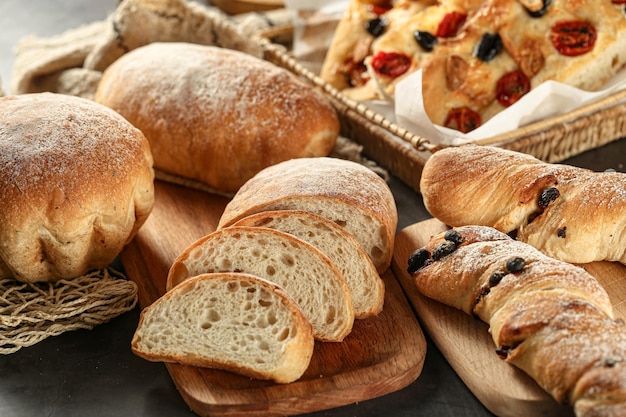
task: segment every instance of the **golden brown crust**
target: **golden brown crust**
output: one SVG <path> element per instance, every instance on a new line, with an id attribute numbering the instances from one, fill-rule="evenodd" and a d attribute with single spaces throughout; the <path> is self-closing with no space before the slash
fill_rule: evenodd
<path id="1" fill-rule="evenodd" d="M 385 181 L 372 171 L 358 163 L 334 158 L 302 158 L 288 161 L 264 169 L 244 184 L 226 207 L 219 222 L 219 229 L 231 225 L 238 220 L 256 212 L 283 209 L 301 209 L 314 212 L 339 224 L 351 233 L 361 243 L 379 272 L 383 272 L 390 266 L 398 218 L 396 206 L 391 191 Z"/>
<path id="2" fill-rule="evenodd" d="M 0 141 L 0 194 L 2 202 L 0 213 L 0 275 L 27 281 L 52 281 L 80 276 L 90 270 L 105 267 L 118 255 L 124 245 L 132 239 L 151 211 L 154 199 L 152 161 L 149 145 L 142 134 L 119 115 L 105 107 L 85 99 L 49 93 L 3 97 L 0 101 L 1 114 Z"/>
<path id="3" fill-rule="evenodd" d="M 577 382 L 573 397 L 581 399 L 575 403 L 575 410 L 577 417 L 620 417 L 626 415 L 626 401 L 618 401 L 615 399 L 626 398 L 626 372 L 624 369 L 626 366 L 626 362 L 622 361 L 609 361 L 600 366 L 589 371 Z"/>
<path id="4" fill-rule="evenodd" d="M 361 62 L 370 52 L 371 42 L 374 38 L 366 32 L 365 24 L 371 16 L 368 15 L 366 3 L 358 1 L 352 1 L 345 12 L 344 16 L 340 21 L 335 31 L 335 35 L 327 53 L 326 58 L 321 69 L 320 77 L 334 87 L 340 90 L 344 90 L 351 87 L 349 80 L 345 73 L 350 62 L 355 64 Z"/>
<path id="5" fill-rule="evenodd" d="M 470 145 L 444 149 L 431 156 L 425 165 L 422 175 L 420 186 L 426 208 L 434 217 L 451 226 L 476 224 L 491 226 L 505 233 L 514 233 L 517 239 L 530 244 L 552 257 L 569 262 L 582 263 L 604 260 L 626 263 L 626 174 L 614 172 L 595 173 L 585 169 L 559 164 L 547 164 L 529 155 L 492 147 Z"/>
<path id="6" fill-rule="evenodd" d="M 614 319 L 612 306 L 608 295 L 595 278 L 579 267 L 547 257 L 529 245 L 514 240 L 486 226 L 462 226 L 437 235 L 424 247 L 416 251 L 409 263 L 418 290 L 426 296 L 474 315 L 487 323 L 500 357 L 523 370 L 558 401 L 571 404 L 580 416 L 614 416 L 626 399 L 626 325 L 620 320 Z M 600 405 L 606 413 L 593 414 L 588 411 Z"/>
<path id="7" fill-rule="evenodd" d="M 339 131 L 338 117 L 330 102 L 319 92 L 303 82 L 287 71 L 270 63 L 240 52 L 214 47 L 181 43 L 154 43 L 129 52 L 119 59 L 106 70 L 100 83 L 95 100 L 116 110 L 142 131 L 151 143 L 156 167 L 166 172 L 200 181 L 220 191 L 234 192 L 248 179 L 263 168 L 291 158 L 325 156 L 334 148 Z"/>

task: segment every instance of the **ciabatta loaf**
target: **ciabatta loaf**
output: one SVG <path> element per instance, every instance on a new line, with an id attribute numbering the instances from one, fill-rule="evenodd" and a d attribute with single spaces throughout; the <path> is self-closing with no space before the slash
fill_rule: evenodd
<path id="1" fill-rule="evenodd" d="M 245 53 L 218 47 L 175 42 L 156 42 L 135 49 L 123 55 L 104 71 L 95 96 L 96 101 L 116 110 L 145 134 L 153 150 L 155 167 L 161 171 L 201 182 L 219 191 L 233 193 L 247 180 L 263 168 L 291 158 L 327 156 L 333 149 L 339 132 L 339 119 L 329 100 L 320 92 L 305 83 L 287 70 Z"/>
<path id="2" fill-rule="evenodd" d="M 292 159 L 264 169 L 244 184 L 227 205 L 218 225 L 221 228 L 231 225 L 238 220 L 251 214 L 264 211 L 292 209 L 309 211 L 327 218 L 342 226 L 359 241 L 380 273 L 384 272 L 390 265 L 398 219 L 397 210 L 393 196 L 386 182 L 371 170 L 355 162 L 328 157 Z"/>
<path id="3" fill-rule="evenodd" d="M 289 383 L 301 377 L 308 367 L 313 352 L 314 342 L 311 326 L 296 303 L 281 287 L 252 275 L 241 273 L 214 273 L 192 277 L 170 291 L 142 311 L 139 323 L 131 343 L 133 353 L 152 361 L 174 362 L 188 365 L 222 369 L 261 379 L 271 379 L 279 383 Z"/>
<path id="4" fill-rule="evenodd" d="M 426 208 L 435 217 L 450 226 L 473 225 L 484 225 L 493 227 L 535 247 L 552 257 L 569 262 L 582 263 L 604 260 L 626 263 L 626 174 L 617 172 L 597 172 L 566 165 L 545 163 L 529 155 L 494 147 L 468 145 L 443 149 L 434 153 L 427 161 L 422 173 L 420 188 Z"/>
<path id="5" fill-rule="evenodd" d="M 416 286 L 424 295 L 478 317 L 490 326 L 489 330 L 497 348 L 496 352 L 501 358 L 523 370 L 559 402 L 572 404 L 578 417 L 611 417 L 624 416 L 626 411 L 626 326 L 623 321 L 615 319 L 609 296 L 596 279 L 580 267 L 548 257 L 531 246 L 513 239 L 495 229 L 484 226 L 466 226 L 449 230 L 434 237 L 423 247 L 415 251 L 409 259 L 409 272 L 413 274 Z"/>
<path id="6" fill-rule="evenodd" d="M 354 237 L 339 225 L 325 218 L 304 210 L 281 210 L 256 213 L 237 221 L 233 226 L 267 227 L 291 234 L 311 244 L 328 256 L 341 273 L 349 287 L 356 318 L 363 318 L 376 315 L 382 311 L 384 300 L 384 284 L 374 266 L 362 247 Z"/>
<path id="7" fill-rule="evenodd" d="M 0 98 L 0 278 L 11 278 L 27 282 L 55 281 L 76 278 L 92 270 L 106 268 L 134 236 L 151 212 L 154 201 L 152 155 L 148 142 L 142 133 L 114 111 L 87 99 L 51 93 L 33 93 Z"/>
<path id="8" fill-rule="evenodd" d="M 295 299 L 312 325 L 315 338 L 324 341 L 341 341 L 351 332 L 354 321 L 354 312 L 348 286 L 340 272 L 327 256 L 313 246 L 290 234 L 267 228 L 243 227 L 231 227 L 216 231 L 196 241 L 180 254 L 171 266 L 167 280 L 167 289 L 173 288 L 192 276 L 215 272 L 242 272 L 252 274 L 268 280 L 279 285 Z"/>

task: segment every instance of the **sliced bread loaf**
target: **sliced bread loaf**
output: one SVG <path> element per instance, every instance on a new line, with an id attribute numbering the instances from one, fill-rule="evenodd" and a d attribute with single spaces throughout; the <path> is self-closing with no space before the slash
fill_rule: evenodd
<path id="1" fill-rule="evenodd" d="M 299 158 L 279 163 L 264 169 L 244 184 L 229 203 L 219 221 L 218 228 L 226 227 L 247 216 L 262 211 L 293 209 L 306 210 L 328 218 L 346 229 L 360 242 L 380 273 L 388 269 L 391 261 L 398 218 L 397 210 L 392 192 L 386 182 L 371 170 L 355 162 L 329 157 Z"/>
<path id="2" fill-rule="evenodd" d="M 246 217 L 236 222 L 233 226 L 267 227 L 291 234 L 311 244 L 328 256 L 342 274 L 350 290 L 356 318 L 363 318 L 376 315 L 382 311 L 384 300 L 384 284 L 372 262 L 358 241 L 349 233 L 339 225 L 321 216 L 302 210 L 282 210 L 257 213 Z"/>
<path id="3" fill-rule="evenodd" d="M 354 318 L 354 312 L 348 286 L 340 272 L 327 256 L 310 244 L 292 235 L 268 228 L 246 227 L 231 227 L 216 231 L 196 241 L 180 254 L 171 266 L 167 280 L 167 287 L 172 288 L 190 277 L 205 273 L 230 271 L 249 273 L 266 279 L 279 285 L 294 298 L 312 325 L 315 338 L 322 341 L 341 341 L 352 329 Z"/>
<path id="4" fill-rule="evenodd" d="M 288 383 L 299 379 L 309 366 L 314 347 L 314 340 L 311 326 L 294 300 L 280 287 L 268 281 L 252 275 L 239 273 L 213 273 L 192 277 L 170 291 L 142 311 L 139 323 L 131 343 L 132 351 L 139 356 L 152 361 L 173 362 L 195 366 L 222 369 L 261 379 L 271 379 L 279 383 Z"/>

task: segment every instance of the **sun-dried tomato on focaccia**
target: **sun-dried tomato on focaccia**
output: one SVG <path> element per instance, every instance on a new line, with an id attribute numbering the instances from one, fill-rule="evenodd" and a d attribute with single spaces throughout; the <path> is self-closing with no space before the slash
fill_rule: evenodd
<path id="1" fill-rule="evenodd" d="M 465 132 L 475 129 L 484 121 L 514 102 L 530 89 L 528 85 L 524 88 L 512 87 L 514 83 L 506 82 L 503 86 L 501 80 L 507 80 L 518 68 L 516 63 L 510 55 L 504 51 L 495 23 L 484 14 L 478 14 L 470 21 L 465 29 L 457 36 L 440 42 L 437 51 L 422 66 L 422 95 L 425 111 L 433 123 Z"/>
<path id="2" fill-rule="evenodd" d="M 544 12 L 536 17 L 530 15 L 521 7 L 513 7 L 509 18 L 500 31 L 505 48 L 514 58 L 531 81 L 531 89 L 547 80 L 555 80 L 587 90 L 595 90 L 599 88 L 623 66 L 626 61 L 626 15 L 623 8 L 616 7 L 620 2 L 626 4 L 626 0 L 545 0 Z M 505 3 L 510 0 L 492 0 L 496 3 Z"/>
<path id="3" fill-rule="evenodd" d="M 385 97 L 392 96 L 397 83 L 411 73 L 421 68 L 424 62 L 428 60 L 439 39 L 450 39 L 456 37 L 467 20 L 476 10 L 484 0 L 452 0 L 428 6 L 404 19 L 395 19 L 393 24 L 372 42 L 372 55 L 365 61 L 380 96 Z"/>
<path id="4" fill-rule="evenodd" d="M 338 30 L 325 62 L 322 77 L 356 100 L 393 97 L 396 83 L 419 68 L 423 70 L 423 98 L 426 112 L 434 123 L 466 132 L 474 129 L 505 108 L 511 106 L 532 89 L 547 80 L 554 80 L 589 90 L 596 90 L 626 64 L 626 0 L 442 0 L 437 2 L 419 2 L 421 7 L 400 9 L 391 4 L 377 15 L 377 31 L 368 33 L 367 48 L 352 48 L 350 57 L 341 54 L 337 44 L 360 31 L 356 21 Z M 359 78 L 349 71 L 336 71 L 350 59 L 360 66 Z M 332 77 L 342 78 L 345 84 L 332 83 Z M 353 0 L 350 5 L 363 4 L 362 0 Z M 364 18 L 365 26 L 371 28 L 372 22 Z"/>
<path id="5" fill-rule="evenodd" d="M 375 40 L 395 25 L 396 20 L 401 21 L 406 19 L 428 6 L 436 3 L 436 0 L 352 0 L 338 25 L 332 42 L 328 51 L 320 73 L 321 78 L 350 97 L 356 100 L 366 100 L 378 97 L 377 88 L 366 65 L 365 59 L 372 56 L 372 45 Z M 391 52 L 387 60 L 377 63 L 386 67 L 381 71 L 388 71 L 397 77 L 399 72 L 406 62 L 400 57 Z"/>

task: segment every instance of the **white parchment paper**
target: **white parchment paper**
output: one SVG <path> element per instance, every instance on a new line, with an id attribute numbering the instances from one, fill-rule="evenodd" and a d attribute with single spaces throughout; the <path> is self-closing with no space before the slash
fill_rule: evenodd
<path id="1" fill-rule="evenodd" d="M 626 88 L 626 70 L 622 70 L 605 85 L 601 90 L 594 92 L 585 91 L 558 82 L 548 81 L 543 83 L 522 97 L 518 102 L 497 114 L 478 128 L 466 134 L 434 124 L 430 120 L 424 110 L 421 92 L 422 84 L 421 70 L 408 76 L 397 85 L 395 92 L 395 110 L 396 122 L 417 135 L 427 138 L 433 143 L 452 144 L 461 144 L 469 141 L 491 137 L 514 130 L 525 125 L 551 117 L 568 113 L 582 106 L 604 98 Z"/>

